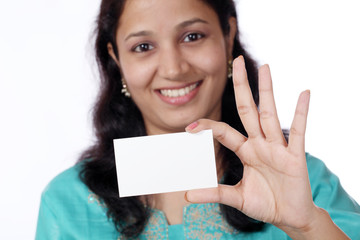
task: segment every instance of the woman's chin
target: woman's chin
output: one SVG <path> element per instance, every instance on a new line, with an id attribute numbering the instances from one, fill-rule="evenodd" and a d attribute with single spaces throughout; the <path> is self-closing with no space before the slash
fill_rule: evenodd
<path id="1" fill-rule="evenodd" d="M 197 120 L 198 119 L 189 118 L 188 120 L 180 121 L 178 120 L 180 119 L 173 119 L 169 118 L 160 125 L 162 126 L 150 126 L 146 124 L 144 124 L 148 126 L 146 126 L 147 134 L 150 135 L 154 135 L 161 134 L 172 133 L 185 132 L 185 128 L 191 123 Z"/>

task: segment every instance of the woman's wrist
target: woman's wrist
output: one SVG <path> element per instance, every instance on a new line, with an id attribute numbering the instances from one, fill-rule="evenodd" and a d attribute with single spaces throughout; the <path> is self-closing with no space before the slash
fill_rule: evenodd
<path id="1" fill-rule="evenodd" d="M 315 240 L 319 239 L 334 240 L 350 239 L 332 220 L 328 212 L 322 208 L 316 207 L 316 212 L 312 220 L 305 226 L 301 228 L 295 228 L 284 226 L 279 226 L 280 230 L 281 229 L 290 236 L 293 240 Z"/>

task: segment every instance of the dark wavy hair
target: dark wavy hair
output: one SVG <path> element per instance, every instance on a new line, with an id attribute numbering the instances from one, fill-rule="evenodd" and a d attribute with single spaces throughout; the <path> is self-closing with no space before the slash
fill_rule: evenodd
<path id="1" fill-rule="evenodd" d="M 100 91 L 94 110 L 93 120 L 97 142 L 93 146 L 83 153 L 79 161 L 91 159 L 83 162 L 83 169 L 80 174 L 81 178 L 91 191 L 95 193 L 107 206 L 107 215 L 113 222 L 118 231 L 128 237 L 138 236 L 143 230 L 150 215 L 149 207 L 137 197 L 119 198 L 114 156 L 113 139 L 147 135 L 141 113 L 132 100 L 121 94 L 122 85 L 120 69 L 108 53 L 107 43 L 111 43 L 116 54 L 118 53 L 115 38 L 118 22 L 124 8 L 125 0 L 102 0 L 95 31 L 96 37 L 95 47 L 96 53 L 96 58 L 99 68 L 101 80 Z M 232 79 L 228 79 L 222 98 L 222 120 L 245 135 L 247 135 L 238 115 L 235 102 Z M 248 217 L 241 212 L 231 207 L 224 205 L 220 205 L 222 214 L 230 225 L 240 231 L 252 232 L 261 230 L 264 224 Z M 222 146 L 221 151 L 223 159 L 224 176 L 223 180 L 225 184 L 234 185 L 242 179 L 243 171 L 243 165 L 234 153 Z M 249 82 L 256 105 L 259 101 L 257 64 L 240 44 L 238 32 L 234 41 L 234 45 L 232 55 L 234 59 L 241 54 L 245 58 Z M 217 14 L 224 36 L 229 34 L 230 27 L 228 21 L 231 16 L 237 18 L 234 0 L 201 0 L 212 8 Z"/>

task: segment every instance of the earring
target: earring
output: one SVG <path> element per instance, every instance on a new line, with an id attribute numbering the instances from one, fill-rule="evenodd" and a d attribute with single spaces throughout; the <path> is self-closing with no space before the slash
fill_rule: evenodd
<path id="1" fill-rule="evenodd" d="M 233 68 L 232 64 L 233 60 L 231 58 L 228 62 L 228 73 L 227 77 L 230 78 L 232 78 L 232 72 Z"/>
<path id="2" fill-rule="evenodd" d="M 122 92 L 125 96 L 126 97 L 130 98 L 131 96 L 130 92 L 128 91 L 126 83 L 124 79 L 122 78 L 121 82 L 122 80 L 122 85 L 121 94 Z"/>

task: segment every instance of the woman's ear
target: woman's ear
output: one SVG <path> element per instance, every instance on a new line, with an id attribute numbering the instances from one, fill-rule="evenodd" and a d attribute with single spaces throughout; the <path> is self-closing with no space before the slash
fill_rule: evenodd
<path id="1" fill-rule="evenodd" d="M 237 26 L 237 19 L 234 17 L 230 17 L 228 21 L 229 21 L 229 28 L 230 28 L 228 33 L 226 37 L 227 45 L 227 53 L 229 57 L 232 57 L 232 54 L 234 42 L 236 35 L 238 31 Z"/>
<path id="2" fill-rule="evenodd" d="M 107 46 L 108 52 L 112 59 L 115 61 L 118 66 L 119 68 L 120 66 L 119 61 L 114 51 L 114 49 L 111 43 L 108 43 Z"/>

